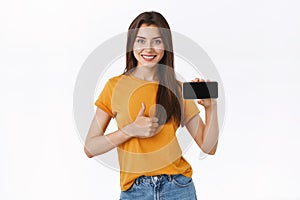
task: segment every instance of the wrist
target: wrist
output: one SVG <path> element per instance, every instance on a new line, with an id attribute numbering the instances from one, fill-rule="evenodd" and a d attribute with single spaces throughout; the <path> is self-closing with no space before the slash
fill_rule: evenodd
<path id="1" fill-rule="evenodd" d="M 216 104 L 212 104 L 206 107 L 205 108 L 206 111 L 215 110 L 217 110 L 217 104 L 215 103 Z"/>
<path id="2" fill-rule="evenodd" d="M 129 139 L 133 137 L 130 133 L 129 129 L 128 131 L 129 127 L 127 126 L 124 127 L 120 129 L 121 133 L 125 136 L 123 137 L 126 137 L 126 139 Z"/>

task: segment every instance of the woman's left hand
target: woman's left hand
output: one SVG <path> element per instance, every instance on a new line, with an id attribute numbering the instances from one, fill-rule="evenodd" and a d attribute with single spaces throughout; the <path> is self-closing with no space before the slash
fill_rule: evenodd
<path id="1" fill-rule="evenodd" d="M 198 98 L 197 103 L 200 104 L 206 108 L 206 109 L 212 107 L 210 106 L 215 106 L 217 105 L 217 101 L 218 100 L 214 99 L 210 98 L 212 99 L 199 99 Z M 207 79 L 207 81 L 203 80 L 205 79 L 196 78 L 191 81 L 193 82 L 209 82 L 211 81 Z"/>

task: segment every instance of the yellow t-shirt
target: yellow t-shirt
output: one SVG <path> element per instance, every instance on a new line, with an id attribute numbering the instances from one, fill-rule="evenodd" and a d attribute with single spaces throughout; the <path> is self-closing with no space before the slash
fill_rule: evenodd
<path id="1" fill-rule="evenodd" d="M 142 175 L 149 176 L 164 174 L 182 174 L 188 177 L 192 177 L 192 169 L 190 165 L 184 158 L 176 136 L 177 125 L 172 117 L 170 121 L 162 126 L 158 134 L 149 138 L 132 138 L 118 146 L 118 157 L 120 168 L 120 182 L 121 190 L 124 191 L 130 188 L 136 178 Z M 158 86 L 158 82 L 152 82 L 139 79 L 131 75 L 119 75 L 109 79 L 106 83 L 103 89 L 95 103 L 96 106 L 104 111 L 116 120 L 119 129 L 135 121 L 137 115 L 141 107 L 143 101 L 146 107 L 145 112 L 146 117 L 153 117 L 155 112 L 156 96 Z M 183 120 L 182 125 L 184 125 L 194 116 L 200 112 L 194 101 L 181 99 L 183 108 Z"/>

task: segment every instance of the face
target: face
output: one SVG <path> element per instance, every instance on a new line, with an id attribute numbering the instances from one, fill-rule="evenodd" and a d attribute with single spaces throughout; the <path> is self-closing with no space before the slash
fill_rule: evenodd
<path id="1" fill-rule="evenodd" d="M 164 45 L 158 27 L 154 25 L 151 25 L 147 26 L 146 24 L 142 24 L 139 30 L 135 39 L 133 47 L 133 51 L 134 55 L 137 60 L 138 64 L 137 66 L 143 66 L 152 67 L 156 65 L 162 58 L 164 54 Z"/>

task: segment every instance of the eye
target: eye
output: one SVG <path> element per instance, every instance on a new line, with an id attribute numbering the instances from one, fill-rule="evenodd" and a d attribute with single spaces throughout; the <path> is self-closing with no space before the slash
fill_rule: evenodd
<path id="1" fill-rule="evenodd" d="M 159 39 L 155 39 L 157 40 L 154 40 L 154 44 L 158 45 L 162 43 L 163 42 Z"/>
<path id="2" fill-rule="evenodd" d="M 136 42 L 140 44 L 144 44 L 145 42 L 145 40 L 143 39 L 137 39 Z"/>

